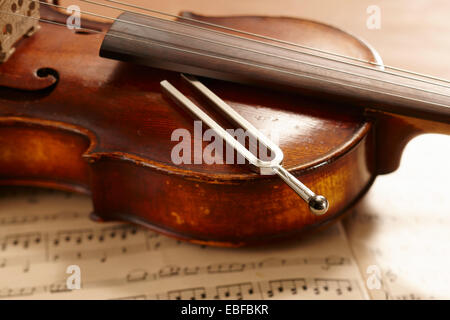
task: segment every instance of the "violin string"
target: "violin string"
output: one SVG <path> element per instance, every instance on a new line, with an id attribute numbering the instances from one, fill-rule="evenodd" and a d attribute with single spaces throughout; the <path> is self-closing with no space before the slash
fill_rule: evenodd
<path id="1" fill-rule="evenodd" d="M 379 69 L 375 69 L 371 67 L 323 56 L 289 48 L 289 47 L 277 45 L 266 42 L 235 35 L 232 37 L 248 40 L 266 45 L 283 49 L 293 52 L 324 59 L 373 71 L 384 72 L 382 73 L 400 77 L 407 79 L 426 83 L 447 88 L 450 88 L 450 85 L 439 84 L 435 82 L 417 78 L 418 77 L 403 76 L 400 74 Z M 164 12 L 133 5 L 113 0 L 103 0 L 108 2 L 118 3 L 124 6 L 135 7 L 147 11 L 176 18 L 204 24 L 214 27 L 221 27 L 219 25 L 181 16 L 164 13 Z M 125 10 L 119 7 L 88 0 L 78 0 L 81 2 L 92 4 L 126 12 L 140 15 L 160 20 L 166 20 L 150 15 L 141 13 L 134 10 Z M 266 39 L 267 40 L 272 40 L 272 38 L 242 31 L 235 29 L 222 26 L 222 28 L 231 31 Z M 413 74 L 417 76 L 421 76 L 427 78 L 444 82 L 450 83 L 450 81 L 423 75 L 405 70 L 403 73 Z M 380 67 L 384 67 L 382 64 L 374 63 L 373 62 L 346 56 L 342 56 L 343 57 L 354 60 L 375 65 Z M 196 28 L 222 34 L 225 33 L 209 28 L 201 27 L 196 25 L 188 24 L 190 26 Z M 302 45 L 296 45 L 300 47 L 315 51 L 322 51 L 322 50 L 310 48 Z M 187 25 L 187 24 L 179 21 L 172 21 L 173 23 L 178 24 Z M 286 42 L 281 40 L 279 41 L 294 45 L 294 43 Z M 336 55 L 332 53 L 326 53 L 330 55 Z M 341 55 L 336 54 L 337 56 L 341 56 Z"/>
<path id="2" fill-rule="evenodd" d="M 409 74 L 442 82 L 450 83 L 450 80 L 445 79 L 412 71 L 375 62 L 345 55 L 331 52 L 307 46 L 292 42 L 279 39 L 233 28 L 204 21 L 178 15 L 171 14 L 161 11 L 115 0 L 103 0 L 105 1 L 118 4 L 124 6 L 142 10 L 156 14 L 188 21 L 194 22 L 199 24 L 217 28 L 267 40 L 300 48 L 350 60 L 383 68 L 384 69 L 389 69 L 404 73 Z M 350 65 L 372 70 L 377 70 L 389 74 L 399 76 L 401 75 L 398 74 L 379 69 L 375 69 L 372 67 L 351 63 L 336 59 L 308 53 L 303 51 L 295 50 L 282 46 L 274 45 L 275 44 L 249 39 L 257 42 L 305 54 L 323 58 L 329 60 L 345 63 Z M 129 10 L 125 10 L 119 7 L 105 4 L 90 0 L 79 0 L 79 1 L 109 8 L 137 14 L 157 18 L 153 16 L 136 11 Z M 248 40 L 249 38 L 234 35 L 235 37 Z M 407 79 L 421 81 L 421 79 L 410 77 Z M 211 29 L 197 26 L 193 26 L 211 31 Z M 433 82 L 423 81 L 431 84 L 440 85 Z"/>
<path id="3" fill-rule="evenodd" d="M 181 49 L 177 47 L 162 44 L 143 37 L 138 37 L 144 39 L 138 39 L 136 37 L 129 37 L 88 28 L 80 28 L 79 31 L 90 32 L 106 36 L 109 36 L 133 41 L 142 42 L 147 44 L 149 43 L 166 48 L 172 49 L 177 51 L 186 52 L 199 55 L 237 63 L 245 65 L 279 72 L 291 75 L 314 80 L 322 81 L 333 84 L 340 85 L 360 90 L 387 95 L 394 97 L 412 101 L 419 102 L 440 107 L 450 108 L 450 106 L 438 103 L 426 101 L 421 99 L 413 98 L 396 94 L 389 92 L 381 91 L 372 89 L 350 84 L 332 80 L 324 79 L 299 73 L 293 72 L 286 70 L 258 64 L 245 62 L 244 61 L 215 55 L 208 54 L 196 51 Z M 70 31 L 65 23 L 56 22 L 51 20 L 28 16 L 3 10 L 0 10 L 1 13 L 22 17 L 35 20 L 42 22 L 60 26 Z"/>
<path id="4" fill-rule="evenodd" d="M 300 60 L 287 57 L 284 57 L 260 51 L 227 44 L 221 42 L 208 39 L 204 39 L 172 31 L 162 29 L 144 24 L 133 22 L 118 18 L 114 18 L 95 13 L 80 10 L 80 13 L 96 17 L 120 22 L 150 29 L 169 33 L 190 38 L 228 47 L 233 48 L 277 58 L 302 64 L 317 68 L 341 73 L 366 79 L 394 85 L 427 93 L 450 97 L 450 95 L 417 87 L 404 84 L 399 84 L 393 81 L 384 80 L 360 74 L 325 66 L 307 62 Z M 62 9 L 67 9 L 66 7 L 37 0 L 32 0 L 42 4 Z M 444 87 L 450 88 L 446 86 Z"/>

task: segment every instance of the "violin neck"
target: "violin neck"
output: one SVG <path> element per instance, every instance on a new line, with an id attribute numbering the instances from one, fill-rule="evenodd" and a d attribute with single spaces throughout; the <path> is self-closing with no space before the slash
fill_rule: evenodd
<path id="1" fill-rule="evenodd" d="M 380 66 L 295 47 L 275 44 L 222 32 L 192 24 L 182 23 L 129 13 L 124 13 L 114 23 L 103 41 L 100 53 L 103 57 L 127 61 L 179 72 L 242 83 L 264 86 L 308 94 L 318 94 L 322 97 L 329 97 L 336 101 L 367 107 L 381 111 L 435 122 L 450 123 L 450 83 L 433 78 L 425 78 L 413 73 L 385 70 Z"/>

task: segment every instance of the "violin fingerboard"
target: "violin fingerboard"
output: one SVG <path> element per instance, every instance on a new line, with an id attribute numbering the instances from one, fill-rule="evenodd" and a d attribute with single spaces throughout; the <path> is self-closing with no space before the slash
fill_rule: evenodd
<path id="1" fill-rule="evenodd" d="M 12 55 L 15 50 L 14 46 L 23 36 L 30 36 L 38 30 L 39 26 L 39 20 L 40 16 L 39 11 L 39 1 L 23 0 L 0 0 L 0 63 L 5 62 Z"/>

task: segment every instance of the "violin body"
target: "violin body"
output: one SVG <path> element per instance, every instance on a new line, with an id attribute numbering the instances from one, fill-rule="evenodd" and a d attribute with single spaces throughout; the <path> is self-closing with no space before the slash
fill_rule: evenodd
<path id="1" fill-rule="evenodd" d="M 177 127 L 193 131 L 193 120 L 162 95 L 159 84 L 163 80 L 169 80 L 190 95 L 176 73 L 103 58 L 98 55 L 104 35 L 73 32 L 56 25 L 42 23 L 40 31 L 19 43 L 14 54 L 0 68 L 0 184 L 41 186 L 84 193 L 92 196 L 94 211 L 91 217 L 100 221 L 118 220 L 135 223 L 183 240 L 210 245 L 233 246 L 261 243 L 299 235 L 334 221 L 359 199 L 371 185 L 377 174 L 390 172 L 396 168 L 402 147 L 413 136 L 423 130 L 414 121 L 375 112 L 371 114 L 348 105 L 343 113 L 342 102 L 325 102 L 309 97 L 216 80 L 205 80 L 208 87 L 259 129 L 276 131 L 284 156 L 284 166 L 313 190 L 328 197 L 330 209 L 324 216 L 313 216 L 296 194 L 276 176 L 258 176 L 243 165 L 215 164 L 188 164 L 174 165 L 171 160 L 171 149 L 178 143 L 171 140 L 171 134 Z M 363 42 L 335 28 L 323 24 L 300 19 L 255 17 L 231 17 L 211 18 L 195 16 L 207 21 L 380 63 L 378 55 Z M 402 134 L 383 146 L 389 155 L 379 153 L 381 138 L 403 130 Z M 106 31 L 109 26 L 103 23 L 89 22 L 93 27 Z M 60 19 L 59 14 L 46 12 L 53 19 Z"/>

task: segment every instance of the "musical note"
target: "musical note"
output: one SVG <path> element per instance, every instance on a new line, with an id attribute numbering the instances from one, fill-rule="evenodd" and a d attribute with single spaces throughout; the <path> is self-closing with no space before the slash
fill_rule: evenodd
<path id="1" fill-rule="evenodd" d="M 173 290 L 168 292 L 166 297 L 170 300 L 199 300 L 206 299 L 207 297 L 206 292 L 204 287 L 199 287 L 197 288 L 190 288 L 179 290 Z"/>
<path id="2" fill-rule="evenodd" d="M 1 216 L 0 219 L 0 226 L 16 226 L 36 224 L 40 222 L 52 222 L 60 220 L 74 220 L 86 218 L 77 212 L 61 212 L 59 213 L 40 215 L 31 214 L 29 215 L 23 215 Z"/>
<path id="3" fill-rule="evenodd" d="M 36 289 L 35 287 L 22 287 L 14 289 L 8 288 L 4 289 L 0 289 L 0 298 L 16 298 L 33 295 Z"/>
<path id="4" fill-rule="evenodd" d="M 238 272 L 242 272 L 245 268 L 246 264 L 240 263 L 219 263 L 221 264 L 210 265 L 206 268 L 208 269 L 208 273 L 219 273 Z"/>
<path id="5" fill-rule="evenodd" d="M 306 291 L 308 287 L 307 286 L 306 280 L 303 278 L 298 278 L 296 279 L 289 279 L 275 280 L 269 281 L 269 288 L 270 288 L 267 292 L 268 297 L 271 298 L 278 294 L 284 293 L 284 292 L 288 291 L 293 295 L 297 295 L 297 294 L 300 288 L 302 291 Z"/>
<path id="6" fill-rule="evenodd" d="M 310 291 L 307 282 L 314 283 L 324 279 L 315 279 L 298 278 L 294 279 L 284 279 L 265 281 L 235 283 L 206 287 L 189 288 L 169 291 L 166 294 L 162 293 L 156 295 L 160 299 L 192 300 L 205 299 L 238 300 L 265 298 L 270 299 L 280 298 L 283 299 L 309 299 L 314 298 L 316 290 Z M 349 298 L 357 298 L 361 296 L 356 293 L 348 290 L 341 292 L 341 299 L 344 294 Z M 328 279 L 327 281 L 338 283 L 343 279 Z M 332 292 L 328 292 L 328 297 L 340 298 Z M 342 282 L 350 281 L 347 279 Z"/>
<path id="7" fill-rule="evenodd" d="M 266 259 L 265 259 L 258 263 L 259 268 L 270 267 L 278 267 L 282 266 L 286 264 L 286 259 L 277 258 L 273 258 L 271 257 Z M 304 261 L 307 259 L 300 259 L 300 261 Z"/>
<path id="8" fill-rule="evenodd" d="M 201 269 L 199 266 L 195 266 L 193 267 L 184 267 L 183 270 L 183 274 L 188 276 L 189 275 L 198 275 Z"/>
<path id="9" fill-rule="evenodd" d="M 72 290 L 68 288 L 65 282 L 59 282 L 57 283 L 52 283 L 49 287 L 49 292 L 53 294 L 58 293 L 70 292 Z"/>
<path id="10" fill-rule="evenodd" d="M 159 270 L 159 276 L 160 278 L 177 276 L 178 275 L 180 274 L 180 267 L 176 266 L 166 266 Z"/>
<path id="11" fill-rule="evenodd" d="M 214 294 L 214 299 L 234 299 L 241 300 L 247 297 L 254 295 L 255 291 L 253 284 L 250 281 L 245 283 L 241 283 L 225 285 L 217 286 L 215 296 Z"/>
<path id="12" fill-rule="evenodd" d="M 147 271 L 138 269 L 139 270 L 132 270 L 132 271 L 128 273 L 126 278 L 127 282 L 145 281 L 148 277 L 148 275 Z"/>
<path id="13" fill-rule="evenodd" d="M 342 295 L 345 293 L 349 293 L 353 291 L 353 287 L 350 281 L 345 279 L 344 280 L 340 279 L 315 279 L 315 289 L 317 293 L 318 294 L 322 292 L 324 293 L 329 292 L 333 289 L 335 291 L 337 295 Z"/>
<path id="14" fill-rule="evenodd" d="M 88 220 L 90 200 L 77 195 L 69 198 L 63 196 L 57 197 L 62 207 L 56 205 L 57 201 L 38 194 L 34 196 L 43 208 L 41 213 L 27 209 L 36 205 L 27 201 L 15 205 L 16 218 L 4 207 L 0 207 L 0 266 L 1 298 L 8 299 L 14 296 L 31 296 L 36 299 L 68 298 L 143 299 L 304 299 L 315 298 L 314 288 L 318 287 L 321 297 L 364 298 L 362 292 L 364 285 L 354 278 L 358 271 L 347 243 L 338 228 L 319 234 L 314 241 L 272 248 L 236 250 L 232 249 L 220 249 L 181 242 L 142 228 L 122 223 L 108 222 L 97 224 Z M 79 265 L 83 276 L 82 285 L 84 290 L 68 290 L 65 283 L 67 266 L 72 264 Z M 336 280 L 349 280 L 324 284 L 318 280 L 333 279 L 333 269 L 339 269 Z M 70 211 L 66 211 L 67 201 L 80 202 L 79 206 L 70 206 Z M 329 291 L 325 294 L 324 286 L 329 286 Z M 346 290 L 349 282 L 353 291 Z M 23 281 L 26 285 L 16 286 Z M 332 248 L 325 244 L 333 243 Z"/>
<path id="15" fill-rule="evenodd" d="M 334 266 L 339 266 L 346 265 L 350 264 L 350 260 L 346 257 L 332 256 L 325 258 L 325 264 L 324 268 L 327 269 L 328 269 Z"/>
<path id="16" fill-rule="evenodd" d="M 16 251 L 28 250 L 30 246 L 35 246 L 40 245 L 42 237 L 41 233 L 37 232 L 32 232 L 30 233 L 14 234 L 10 234 L 4 237 L 0 238 L 1 247 L 1 251 L 6 252 L 9 250 Z"/>

